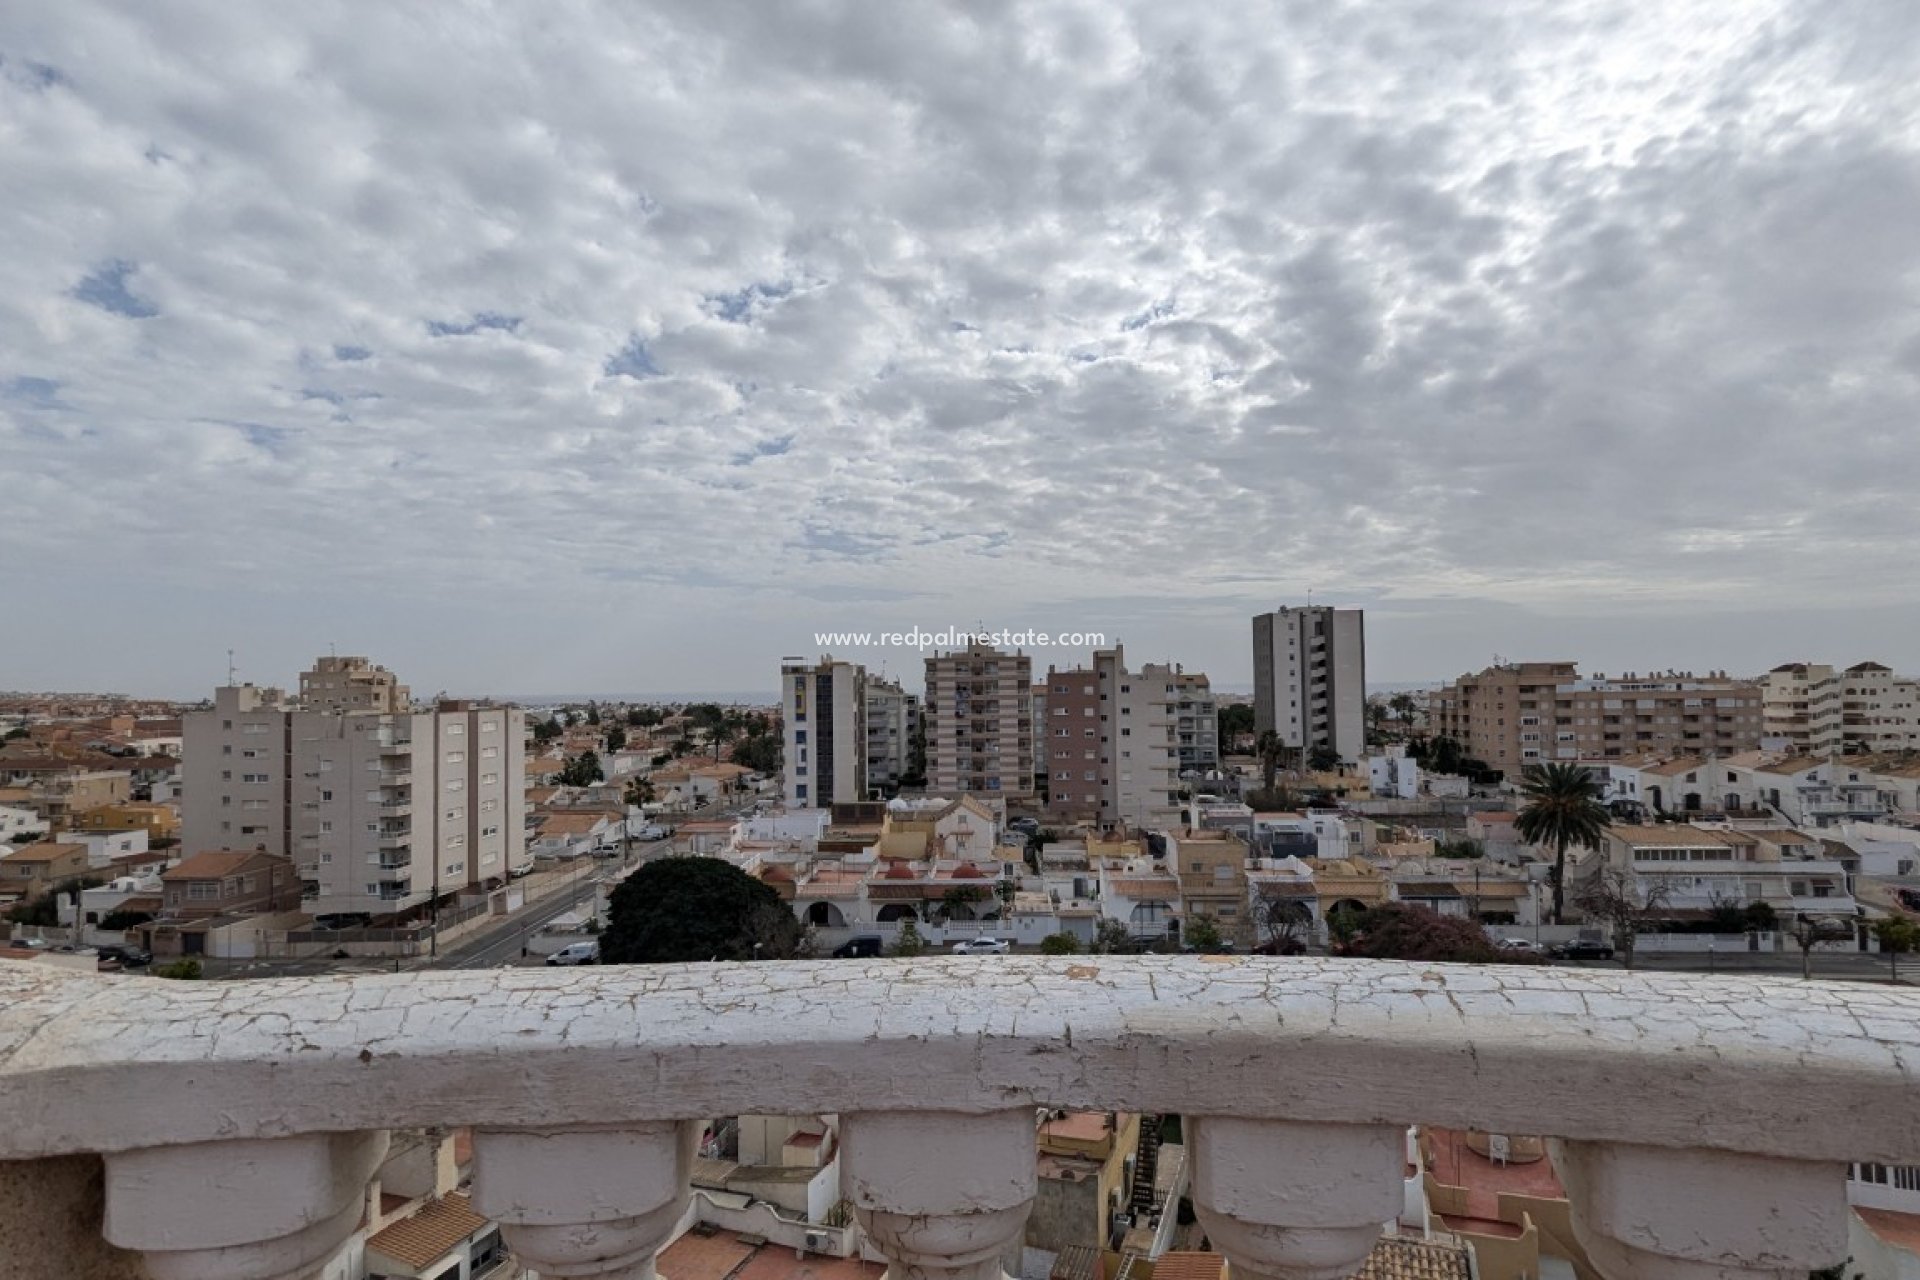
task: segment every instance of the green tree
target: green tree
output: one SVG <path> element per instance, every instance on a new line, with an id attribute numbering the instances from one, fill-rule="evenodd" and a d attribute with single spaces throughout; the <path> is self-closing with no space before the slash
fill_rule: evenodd
<path id="1" fill-rule="evenodd" d="M 601 722 L 601 714 L 597 702 L 589 702 L 586 714 L 586 723 L 593 726 L 599 726 Z"/>
<path id="2" fill-rule="evenodd" d="M 1067 932 L 1057 932 L 1042 939 L 1039 945 L 1041 954 L 1054 956 L 1080 954 L 1081 944 L 1078 938 Z"/>
<path id="3" fill-rule="evenodd" d="M 1203 952 L 1217 951 L 1223 946 L 1224 940 L 1216 919 L 1210 914 L 1201 913 L 1195 916 L 1188 922 L 1184 935 L 1184 942 Z"/>
<path id="4" fill-rule="evenodd" d="M 655 802 L 657 798 L 655 786 L 649 778 L 639 777 L 630 780 L 624 789 L 623 798 L 625 804 L 634 808 L 642 808 Z"/>
<path id="5" fill-rule="evenodd" d="M 537 722 L 533 726 L 531 732 L 535 743 L 543 746 L 560 737 L 565 730 L 556 716 L 549 716 L 546 720 Z"/>
<path id="6" fill-rule="evenodd" d="M 955 885 L 944 893 L 939 907 L 943 919 L 954 919 L 957 913 L 965 909 L 966 913 L 958 918 L 971 918 L 971 906 L 986 899 L 989 895 L 984 886 L 971 885 Z"/>
<path id="7" fill-rule="evenodd" d="M 643 866 L 620 882 L 609 899 L 607 927 L 600 940 L 601 961 L 608 964 L 661 963 L 794 958 L 803 945 L 803 930 L 776 889 L 721 860 L 701 857 L 666 858 Z"/>
<path id="8" fill-rule="evenodd" d="M 12 741 L 29 738 L 29 730 L 23 726 L 17 726 L 8 730 L 4 735 L 0 737 L 0 741 Z"/>
<path id="9" fill-rule="evenodd" d="M 629 708 L 626 717 L 629 728 L 648 728 L 656 726 L 665 720 L 665 712 L 659 708 L 650 706 Z"/>
<path id="10" fill-rule="evenodd" d="M 1402 692 L 1393 695 L 1389 701 L 1389 705 L 1399 720 L 1404 723 L 1411 722 L 1414 717 L 1417 707 L 1415 700 L 1409 693 Z"/>
<path id="11" fill-rule="evenodd" d="M 761 775 L 776 775 L 782 771 L 783 747 L 779 738 L 770 734 L 749 736 L 735 743 L 732 755 L 732 761 Z"/>
<path id="12" fill-rule="evenodd" d="M 589 750 L 567 760 L 558 776 L 559 783 L 564 786 L 585 787 L 604 781 L 605 776 L 597 753 Z"/>
<path id="13" fill-rule="evenodd" d="M 1225 755 L 1243 738 L 1251 738 L 1255 730 L 1254 707 L 1245 703 L 1233 703 L 1219 706 L 1217 712 L 1217 732 L 1220 751 Z"/>
<path id="14" fill-rule="evenodd" d="M 1255 746 L 1255 752 L 1259 759 L 1262 770 L 1262 792 L 1270 794 L 1275 791 L 1278 772 L 1287 752 L 1284 742 L 1274 730 L 1268 730 L 1260 734 Z"/>
<path id="15" fill-rule="evenodd" d="M 1855 936 L 1855 925 L 1851 918 L 1829 916 L 1802 915 L 1796 917 L 1788 930 L 1788 936 L 1802 952 L 1802 980 L 1810 980 L 1812 973 L 1811 954 L 1816 948 L 1825 943 L 1842 941 Z"/>
<path id="16" fill-rule="evenodd" d="M 177 980 L 200 980 L 203 976 L 203 968 L 199 959 L 185 958 L 151 968 L 149 972 L 156 977 Z"/>
<path id="17" fill-rule="evenodd" d="M 1309 769 L 1318 772 L 1337 770 L 1341 764 L 1341 757 L 1332 747 L 1323 744 L 1313 747 L 1306 757 Z"/>
<path id="18" fill-rule="evenodd" d="M 1876 921 L 1872 927 L 1882 952 L 1888 956 L 1890 967 L 1890 980 L 1898 982 L 1898 957 L 1902 953 L 1920 949 L 1920 927 L 1904 916 L 1889 916 Z"/>
<path id="19" fill-rule="evenodd" d="M 605 745 L 608 753 L 616 753 L 624 750 L 627 743 L 627 734 L 625 729 L 618 725 L 613 725 L 607 728 L 605 736 Z"/>
<path id="20" fill-rule="evenodd" d="M 898 957 L 913 957 L 921 955 L 926 951 L 926 944 L 919 932 L 915 921 L 910 918 L 901 922 L 895 941 L 891 949 L 891 954 Z"/>
<path id="21" fill-rule="evenodd" d="M 1529 844 L 1554 847 L 1555 859 L 1551 874 L 1553 924 L 1562 923 L 1564 909 L 1566 853 L 1571 846 L 1597 850 L 1612 818 L 1600 800 L 1604 788 L 1584 766 L 1552 763 L 1531 765 L 1524 771 L 1521 791 L 1527 801 L 1516 817 L 1515 829 Z"/>
<path id="22" fill-rule="evenodd" d="M 1103 916 L 1097 921 L 1091 950 L 1098 954 L 1124 953 L 1133 949 L 1133 939 L 1127 927 L 1120 922 Z"/>

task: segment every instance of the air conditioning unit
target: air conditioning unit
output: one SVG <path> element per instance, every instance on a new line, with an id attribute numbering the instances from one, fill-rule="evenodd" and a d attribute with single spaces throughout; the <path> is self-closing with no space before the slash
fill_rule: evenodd
<path id="1" fill-rule="evenodd" d="M 826 1234 L 821 1232 L 806 1232 L 805 1237 L 805 1245 L 807 1249 L 819 1251 L 825 1250 L 828 1244 L 828 1238 Z"/>

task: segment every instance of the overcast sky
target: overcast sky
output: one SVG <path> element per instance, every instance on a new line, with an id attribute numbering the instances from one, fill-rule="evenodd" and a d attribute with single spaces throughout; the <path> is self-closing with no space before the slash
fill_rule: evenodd
<path id="1" fill-rule="evenodd" d="M 284 683 L 329 643 L 385 661 L 422 692 L 773 689 L 780 656 L 815 652 L 814 631 L 965 624 L 1106 632 L 1136 661 L 1174 658 L 1230 684 L 1250 680 L 1250 614 L 1302 599 L 1366 606 L 1373 680 L 1444 678 L 1501 656 L 1580 660 L 1589 671 L 1876 659 L 1920 671 L 1920 5 L 1904 0 L 1113 4 L 924 0 L 267 6 L 65 0 L 0 8 L 0 685 L 206 694 L 236 648 L 242 678 Z M 915 677 L 920 654 L 853 654 Z"/>

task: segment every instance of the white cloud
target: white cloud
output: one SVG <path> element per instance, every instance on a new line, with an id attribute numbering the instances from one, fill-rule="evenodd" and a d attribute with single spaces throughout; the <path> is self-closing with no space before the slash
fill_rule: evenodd
<path id="1" fill-rule="evenodd" d="M 1749 609 L 1802 620 L 1828 660 L 1870 655 L 1920 668 L 1920 649 L 1874 611 L 1915 607 L 1915 506 L 1920 95 L 1898 50 L 1920 48 L 1911 6 L 1682 3 L 1115 6 L 1089 3 L 691 3 L 258 13 L 205 4 L 153 12 L 79 0 L 0 16 L 0 151 L 13 197 L 0 206 L 0 580 L 10 597 L 82 608 L 101 597 L 165 622 L 131 653 L 41 632 L 10 682 L 199 688 L 179 673 L 213 647 L 252 645 L 273 678 L 336 637 L 432 682 L 469 687 L 757 687 L 818 629 L 999 615 L 1041 627 L 1121 630 L 1161 653 L 1244 679 L 1246 613 L 1311 588 L 1376 607 L 1376 674 L 1411 678 L 1463 667 L 1548 617 L 1547 645 L 1599 665 L 1755 666 L 1799 654 L 1731 616 Z M 1594 619 L 1613 600 L 1643 621 L 1630 635 Z"/>

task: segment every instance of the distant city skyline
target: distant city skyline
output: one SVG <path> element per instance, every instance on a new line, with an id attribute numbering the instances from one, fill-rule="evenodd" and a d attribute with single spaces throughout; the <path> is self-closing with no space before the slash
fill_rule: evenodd
<path id="1" fill-rule="evenodd" d="M 1504 656 L 1756 672 L 1794 657 L 1920 669 L 1920 429 L 1920 224 L 1920 24 L 1906 2 L 1537 0 L 1375 6 L 826 0 L 804 6 L 583 1 L 563 16 L 481 1 L 457 11 L 136 7 L 69 0 L 0 14 L 0 154 L 13 198 L 0 204 L 0 593 L 9 602 L 0 683 L 205 696 L 235 647 L 248 678 L 283 681 L 332 643 L 394 665 L 419 689 L 756 689 L 815 632 L 944 625 L 957 619 L 1105 633 L 1139 662 L 1180 661 L 1225 683 L 1250 682 L 1246 618 L 1306 599 L 1367 609 L 1371 679 L 1437 682 Z"/>

